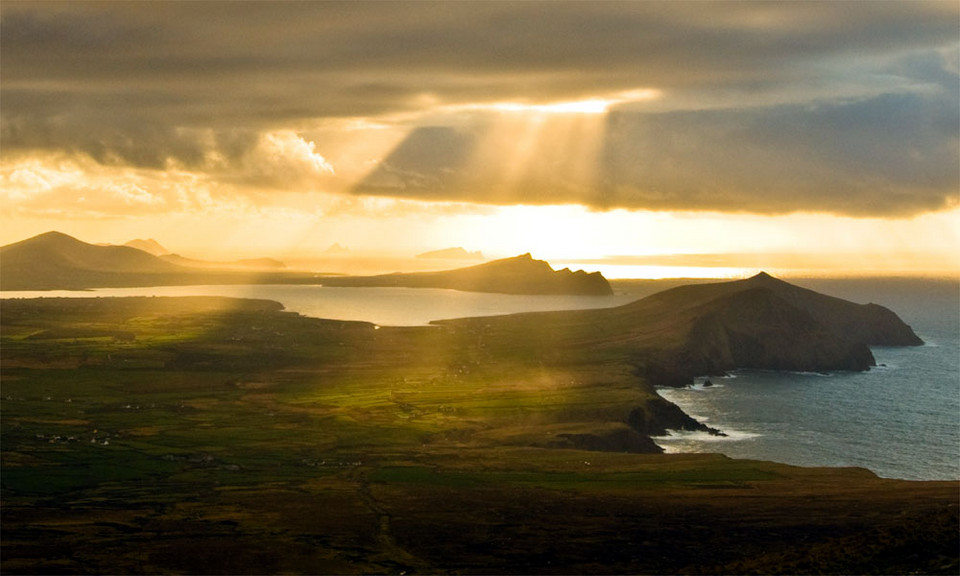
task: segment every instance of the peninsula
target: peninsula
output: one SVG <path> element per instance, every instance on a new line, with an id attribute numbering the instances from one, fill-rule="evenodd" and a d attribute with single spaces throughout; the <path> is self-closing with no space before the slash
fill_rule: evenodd
<path id="1" fill-rule="evenodd" d="M 590 273 L 580 270 L 573 272 L 568 267 L 555 272 L 547 261 L 533 259 L 532 255 L 528 253 L 516 257 L 497 260 L 473 266 L 446 271 L 411 273 L 397 273 L 373 276 L 358 276 L 326 277 L 321 280 L 326 286 L 441 288 L 466 291 L 514 294 L 538 294 L 611 295 L 613 291 L 606 279 L 598 272 Z"/>
<path id="2" fill-rule="evenodd" d="M 436 573 L 526 573 L 556 570 L 580 573 L 863 573 L 886 572 L 956 573 L 957 482 L 912 482 L 882 479 L 863 469 L 813 469 L 695 454 L 664 455 L 653 439 L 667 430 L 711 430 L 656 394 L 657 384 L 681 384 L 693 375 L 747 366 L 783 369 L 865 369 L 873 362 L 866 344 L 916 344 L 920 340 L 889 309 L 851 304 L 761 275 L 746 280 L 675 288 L 618 308 L 442 321 L 431 327 L 394 327 L 300 317 L 274 302 L 220 298 L 2 299 L 0 361 L 3 389 L 3 572 L 140 573 L 374 573 L 412 571 Z"/>

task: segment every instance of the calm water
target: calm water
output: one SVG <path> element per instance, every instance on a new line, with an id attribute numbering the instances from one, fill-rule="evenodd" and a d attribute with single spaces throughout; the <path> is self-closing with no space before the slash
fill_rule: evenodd
<path id="1" fill-rule="evenodd" d="M 561 295 L 535 296 L 464 292 L 444 289 L 324 287 L 315 285 L 204 285 L 125 288 L 108 288 L 85 291 L 4 292 L 4 298 L 25 297 L 96 297 L 125 296 L 221 296 L 275 300 L 282 303 L 286 309 L 308 316 L 328 319 L 365 321 L 386 326 L 426 325 L 433 320 L 506 314 L 529 311 L 601 308 L 615 306 L 632 301 L 636 297 L 627 295 L 601 296 L 567 296 Z"/>
<path id="2" fill-rule="evenodd" d="M 860 303 L 875 302 L 893 309 L 928 343 L 923 347 L 873 349 L 875 357 L 882 366 L 868 372 L 825 375 L 743 371 L 723 379 L 713 379 L 715 386 L 661 390 L 661 394 L 695 417 L 729 434 L 728 439 L 685 434 L 657 439 L 669 451 L 714 451 L 741 458 L 761 459 L 808 466 L 862 466 L 886 477 L 917 479 L 960 479 L 960 286 L 957 281 L 885 279 L 832 280 L 801 279 L 794 283 Z M 2 297 L 155 295 L 160 296 L 209 295 L 272 299 L 301 314 L 325 318 L 368 321 L 383 325 L 421 325 L 436 319 L 502 314 L 526 311 L 609 307 L 632 301 L 637 295 L 595 296 L 520 296 L 459 292 L 450 290 L 391 288 L 345 288 L 279 285 L 244 286 L 204 286 L 109 289 L 81 292 L 2 293 Z"/>
<path id="3" fill-rule="evenodd" d="M 704 388 L 701 379 L 693 388 L 660 390 L 660 394 L 700 420 L 729 433 L 729 438 L 716 438 L 701 434 L 680 434 L 656 440 L 670 452 L 718 451 L 733 457 L 769 460 L 799 465 L 863 466 L 884 477 L 912 479 L 960 479 L 960 291 L 956 282 L 890 280 L 880 281 L 809 281 L 796 283 L 859 302 L 875 301 L 894 309 L 927 343 L 921 347 L 872 349 L 878 363 L 885 365 L 864 373 L 809 374 L 739 371 L 730 378 L 712 379 L 715 386 Z"/>

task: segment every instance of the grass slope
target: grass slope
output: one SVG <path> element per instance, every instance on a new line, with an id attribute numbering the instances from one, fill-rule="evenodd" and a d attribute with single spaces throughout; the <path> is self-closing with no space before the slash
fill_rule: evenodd
<path id="1" fill-rule="evenodd" d="M 553 354 L 547 346 L 562 316 L 544 315 L 541 338 L 500 342 L 470 329 L 471 321 L 432 328 L 379 328 L 366 323 L 314 320 L 281 311 L 275 302 L 214 298 L 2 300 L 1 354 L 2 506 L 2 573 L 649 573 L 957 573 L 957 483 L 887 481 L 859 469 L 807 469 L 707 455 L 628 453 L 646 449 L 637 411 L 656 420 L 657 397 L 618 349 L 569 347 Z"/>

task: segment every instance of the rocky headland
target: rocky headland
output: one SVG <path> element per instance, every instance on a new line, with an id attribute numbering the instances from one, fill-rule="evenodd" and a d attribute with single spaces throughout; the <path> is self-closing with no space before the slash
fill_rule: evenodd
<path id="1" fill-rule="evenodd" d="M 368 276 L 324 277 L 323 284 L 330 286 L 359 287 L 398 287 L 455 289 L 465 291 L 514 294 L 549 295 L 563 294 L 578 295 L 611 295 L 613 291 L 606 279 L 598 272 L 572 271 L 568 268 L 554 271 L 548 262 L 535 259 L 528 253 L 516 257 L 497 260 L 474 266 L 438 272 L 402 273 Z"/>
<path id="2" fill-rule="evenodd" d="M 621 365 L 633 375 L 637 386 L 645 391 L 645 400 L 621 420 L 643 437 L 662 435 L 667 430 L 698 430 L 719 433 L 694 420 L 655 393 L 656 386 L 689 386 L 695 377 L 719 375 L 741 368 L 819 372 L 843 370 L 864 371 L 875 365 L 870 345 L 906 346 L 923 344 L 921 339 L 891 310 L 875 304 L 858 304 L 811 291 L 761 273 L 745 280 L 677 287 L 619 307 L 596 310 L 532 313 L 486 318 L 461 319 L 435 322 L 463 340 L 482 340 L 486 354 L 496 357 L 528 357 L 544 365 L 568 369 L 601 364 L 608 366 Z"/>

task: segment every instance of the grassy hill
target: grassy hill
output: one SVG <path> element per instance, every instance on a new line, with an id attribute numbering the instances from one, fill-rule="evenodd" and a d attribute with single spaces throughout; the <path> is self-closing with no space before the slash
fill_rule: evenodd
<path id="1" fill-rule="evenodd" d="M 655 385 L 687 384 L 694 375 L 713 375 L 737 368 L 755 368 L 803 371 L 864 370 L 875 364 L 869 345 L 918 345 L 923 343 L 892 311 L 875 304 L 861 305 L 813 292 L 763 274 L 745 280 L 684 286 L 667 290 L 623 306 L 605 309 L 521 314 L 491 318 L 462 319 L 436 322 L 451 330 L 475 335 L 500 354 L 537 357 L 547 361 L 558 358 L 567 363 L 594 362 L 599 358 L 626 363 Z"/>
<path id="2" fill-rule="evenodd" d="M 141 250 L 127 246 L 100 246 L 86 243 L 60 232 L 50 232 L 0 248 L 0 290 L 79 289 L 102 286 L 121 286 L 163 276 L 180 275 L 187 273 L 184 269 Z"/>

